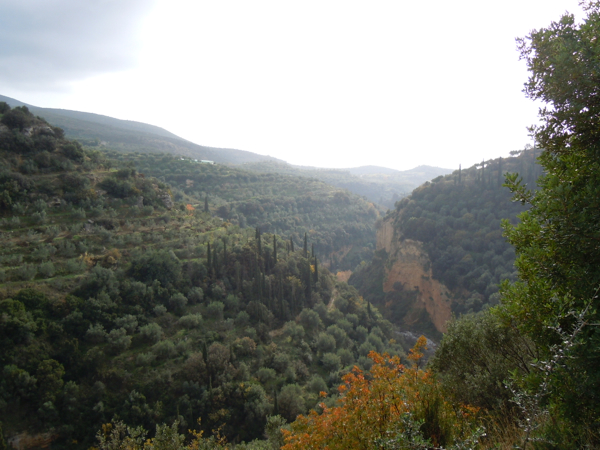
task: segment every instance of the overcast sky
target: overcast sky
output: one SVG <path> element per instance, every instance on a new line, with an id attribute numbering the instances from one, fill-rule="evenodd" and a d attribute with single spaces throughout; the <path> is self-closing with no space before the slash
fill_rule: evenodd
<path id="1" fill-rule="evenodd" d="M 479 0 L 381 1 L 350 1 L 104 0 L 0 0 L 0 93 L 37 106 L 78 110 L 154 124 L 198 144 L 241 149 L 269 155 L 297 164 L 325 167 L 352 167 L 370 164 L 404 170 L 423 164 L 449 168 L 467 167 L 484 159 L 500 157 L 529 143 L 526 127 L 536 122 L 538 107 L 521 92 L 528 73 L 516 50 L 515 37 L 526 35 L 532 29 L 547 26 L 567 11 L 582 17 L 577 0 L 505 0 L 499 3 Z"/>

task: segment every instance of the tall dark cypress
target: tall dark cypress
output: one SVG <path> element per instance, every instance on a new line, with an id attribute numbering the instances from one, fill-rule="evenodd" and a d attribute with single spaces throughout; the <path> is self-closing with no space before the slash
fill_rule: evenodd
<path id="1" fill-rule="evenodd" d="M 312 296 L 312 277 L 311 264 L 309 259 L 307 259 L 306 262 L 306 274 L 305 279 L 306 287 L 305 291 L 306 295 L 306 301 L 310 303 Z"/>
<path id="2" fill-rule="evenodd" d="M 316 257 L 315 256 L 314 263 L 314 268 L 315 272 L 314 273 L 314 278 L 316 284 L 319 280 L 318 269 L 318 261 Z"/>
<path id="3" fill-rule="evenodd" d="M 483 160 L 481 164 L 481 183 L 484 187 L 485 185 L 485 160 Z"/>
<path id="4" fill-rule="evenodd" d="M 203 341 L 202 348 L 202 354 L 205 365 L 207 365 L 208 361 L 208 355 L 206 343 L 207 342 Z"/>
<path id="5" fill-rule="evenodd" d="M 308 255 L 308 254 L 307 233 L 305 232 L 304 240 L 303 255 L 306 259 Z"/>
<path id="6" fill-rule="evenodd" d="M 312 243 L 311 246 L 311 258 L 314 258 L 315 257 L 314 250 L 314 243 Z"/>
<path id="7" fill-rule="evenodd" d="M 241 267 L 239 261 L 236 261 L 235 264 L 236 284 L 236 289 L 239 294 L 241 291 L 242 286 Z"/>
<path id="8" fill-rule="evenodd" d="M 498 186 L 501 187 L 502 187 L 502 177 L 502 157 L 499 158 L 498 173 Z"/>
<path id="9" fill-rule="evenodd" d="M 277 235 L 273 234 L 273 265 L 276 265 L 277 263 L 277 247 L 276 236 Z"/>
<path id="10" fill-rule="evenodd" d="M 212 257 L 213 261 L 213 270 L 215 275 L 218 275 L 220 272 L 219 268 L 220 269 L 218 261 L 218 254 L 216 250 L 217 249 L 213 249 L 213 253 Z"/>
<path id="11" fill-rule="evenodd" d="M 255 236 L 257 244 L 257 252 L 259 256 L 263 256 L 262 255 L 261 236 L 259 228 L 257 226 Z"/>
<path id="12" fill-rule="evenodd" d="M 205 198 L 204 207 L 204 212 L 209 212 L 208 200 L 208 196 L 206 194 Z"/>
<path id="13" fill-rule="evenodd" d="M 294 250 L 294 246 L 293 237 L 290 237 L 290 242 L 291 252 L 292 252 L 296 251 Z"/>
<path id="14" fill-rule="evenodd" d="M 207 243 L 207 267 L 210 269 L 212 267 L 211 250 L 210 243 Z"/>

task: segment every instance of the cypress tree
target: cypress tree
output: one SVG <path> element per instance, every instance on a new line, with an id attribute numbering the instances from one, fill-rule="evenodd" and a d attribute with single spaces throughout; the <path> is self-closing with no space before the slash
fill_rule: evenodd
<path id="1" fill-rule="evenodd" d="M 293 239 L 294 238 L 290 237 L 290 242 L 291 252 L 292 252 L 296 251 L 294 249 L 294 244 Z"/>
<path id="2" fill-rule="evenodd" d="M 308 258 L 306 261 L 306 277 L 305 275 L 306 289 L 305 291 L 306 295 L 306 301 L 309 302 L 311 301 L 312 293 L 312 277 L 310 260 Z"/>
<path id="3" fill-rule="evenodd" d="M 238 293 L 242 292 L 241 291 L 242 286 L 241 277 L 241 266 L 238 260 L 235 263 L 236 284 L 236 288 Z"/>
<path id="4" fill-rule="evenodd" d="M 207 243 L 207 267 L 210 269 L 212 267 L 211 250 L 210 243 Z"/>
<path id="5" fill-rule="evenodd" d="M 257 244 L 257 252 L 259 256 L 263 256 L 262 255 L 261 236 L 259 228 L 257 226 L 255 236 Z"/>
<path id="6" fill-rule="evenodd" d="M 314 243 L 312 243 L 311 246 L 311 258 L 314 258 L 315 257 L 314 250 Z"/>
<path id="7" fill-rule="evenodd" d="M 208 363 L 208 357 L 207 350 L 206 341 L 203 341 L 202 347 L 202 351 L 203 359 L 206 366 Z"/>
<path id="8" fill-rule="evenodd" d="M 498 186 L 501 187 L 502 187 L 502 157 L 499 158 L 498 175 Z"/>
<path id="9" fill-rule="evenodd" d="M 275 234 L 273 234 L 273 265 L 277 264 L 277 245 L 276 238 Z"/>
<path id="10" fill-rule="evenodd" d="M 213 270 L 215 275 L 219 273 L 218 259 L 218 255 L 216 249 L 212 251 L 214 252 L 213 253 L 212 257 L 213 261 Z"/>
<path id="11" fill-rule="evenodd" d="M 314 278 L 316 284 L 319 280 L 318 269 L 318 261 L 316 257 L 315 256 L 314 263 L 314 267 L 315 269 Z"/>
<path id="12" fill-rule="evenodd" d="M 4 438 L 3 427 L 2 422 L 0 422 L 0 450 L 7 450 L 8 447 Z"/>
<path id="13" fill-rule="evenodd" d="M 303 251 L 303 255 L 306 259 L 308 255 L 307 235 L 307 234 L 305 231 L 304 242 Z"/>
<path id="14" fill-rule="evenodd" d="M 484 187 L 485 185 L 485 160 L 482 160 L 481 167 L 481 183 Z"/>
<path id="15" fill-rule="evenodd" d="M 208 196 L 206 194 L 205 198 L 204 207 L 204 212 L 209 212 L 208 200 Z"/>

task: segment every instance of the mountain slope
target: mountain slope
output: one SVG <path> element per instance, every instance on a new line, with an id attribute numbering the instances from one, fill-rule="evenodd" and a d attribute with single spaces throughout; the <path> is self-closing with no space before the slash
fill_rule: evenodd
<path id="1" fill-rule="evenodd" d="M 110 148 L 122 151 L 155 152 L 162 152 L 185 156 L 200 160 L 204 159 L 221 163 L 236 164 L 263 161 L 278 161 L 275 158 L 241 150 L 216 148 L 198 145 L 185 140 L 159 127 L 138 122 L 122 120 L 96 114 L 68 110 L 45 108 L 29 105 L 14 99 L 0 95 L 0 100 L 5 102 L 12 106 L 27 106 L 32 113 L 46 119 L 51 125 L 61 127 L 69 139 L 76 139 L 89 146 L 95 146 L 101 148 Z"/>
<path id="2" fill-rule="evenodd" d="M 279 414 L 289 421 L 321 402 L 320 391 L 334 393 L 326 402 L 336 402 L 335 388 L 355 364 L 368 370 L 370 350 L 404 354 L 390 324 L 346 283 L 339 283 L 312 253 L 312 236 L 294 248 L 288 237 L 236 225 L 213 214 L 231 203 L 258 200 L 272 175 L 259 175 L 220 165 L 202 165 L 168 155 L 137 155 L 138 160 L 106 158 L 124 153 L 91 150 L 64 138 L 61 131 L 20 108 L 0 114 L 0 409 L 3 436 L 17 448 L 40 445 L 76 449 L 90 448 L 100 427 L 116 417 L 130 425 L 154 429 L 157 424 L 177 422 L 182 433 L 198 424 L 206 434 L 218 429 L 233 442 L 261 438 L 268 415 Z M 348 217 L 362 209 L 348 194 L 327 186 L 322 195 L 319 180 L 305 188 L 306 179 L 297 179 L 298 186 L 281 179 L 276 189 L 289 188 L 291 197 L 301 187 L 300 203 L 290 203 L 292 224 L 295 216 L 311 214 L 311 204 L 325 202 L 330 194 L 346 207 Z M 208 208 L 187 203 L 196 189 L 186 193 L 164 181 L 166 177 L 178 183 L 190 174 L 203 192 L 211 192 Z M 138 171 L 131 162 L 144 162 L 145 172 L 155 157 L 159 178 Z M 279 210 L 258 202 L 249 217 L 259 219 L 263 210 Z M 185 166 L 204 169 L 184 172 Z M 324 215 L 329 207 L 314 209 Z M 271 195 L 264 204 L 277 200 Z"/>
<path id="3" fill-rule="evenodd" d="M 428 166 L 422 166 L 406 171 L 402 171 L 374 166 L 365 166 L 349 169 L 329 169 L 301 166 L 295 166 L 285 163 L 268 161 L 248 164 L 244 167 L 258 172 L 279 173 L 315 178 L 337 187 L 346 189 L 371 201 L 387 208 L 393 208 L 396 201 L 408 195 L 415 188 L 427 181 L 439 176 L 451 173 L 451 170 Z"/>
<path id="4" fill-rule="evenodd" d="M 523 175 L 525 182 L 533 187 L 541 168 L 535 164 L 535 150 L 529 150 L 507 159 L 498 159 L 438 178 L 415 189 L 411 195 L 398 203 L 378 225 L 377 249 L 371 262 L 352 275 L 349 282 L 357 287 L 364 297 L 380 307 L 389 320 L 413 329 L 430 331 L 432 323 L 438 332 L 443 332 L 451 313 L 476 312 L 498 301 L 498 286 L 503 280 L 515 278 L 514 251 L 504 238 L 499 224 L 503 218 L 516 223 L 518 213 L 524 210 L 523 205 L 511 201 L 511 193 L 502 186 L 505 172 L 517 172 Z"/>

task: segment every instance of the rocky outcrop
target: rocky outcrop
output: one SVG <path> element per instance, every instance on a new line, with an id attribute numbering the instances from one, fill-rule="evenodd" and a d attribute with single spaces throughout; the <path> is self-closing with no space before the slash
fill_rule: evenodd
<path id="1" fill-rule="evenodd" d="M 163 203 L 164 207 L 169 210 L 173 208 L 174 204 L 171 197 L 172 196 L 167 193 L 164 193 L 159 196 L 159 197 Z"/>
<path id="2" fill-rule="evenodd" d="M 395 229 L 392 217 L 389 217 L 377 226 L 377 250 L 385 249 L 388 255 L 388 260 L 386 265 L 383 289 L 387 293 L 393 290 L 396 283 L 401 283 L 407 289 L 417 291 L 418 307 L 426 309 L 432 322 L 438 331 L 445 332 L 446 328 L 446 322 L 451 318 L 451 304 L 450 291 L 441 283 L 437 280 L 433 279 L 430 260 L 421 242 L 402 238 Z"/>

